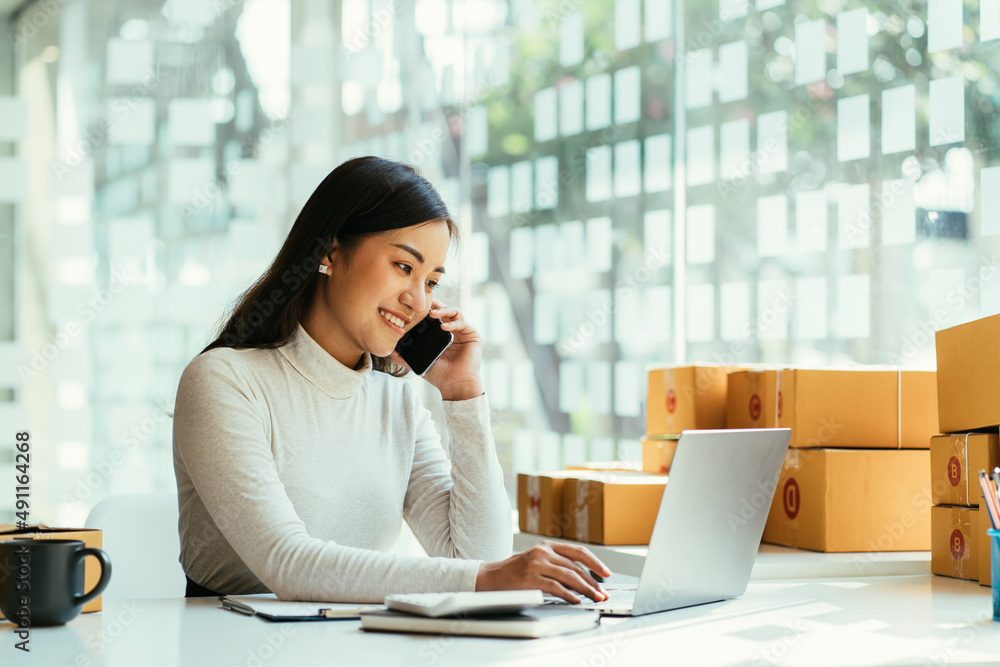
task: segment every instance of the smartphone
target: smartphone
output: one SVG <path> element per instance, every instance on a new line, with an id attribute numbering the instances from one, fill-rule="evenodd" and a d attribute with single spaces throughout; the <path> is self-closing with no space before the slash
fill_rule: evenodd
<path id="1" fill-rule="evenodd" d="M 414 373 L 419 376 L 423 376 L 434 362 L 442 355 L 453 342 L 454 338 L 452 333 L 443 329 L 440 320 L 427 315 L 422 321 L 404 334 L 398 342 L 395 349 Z"/>

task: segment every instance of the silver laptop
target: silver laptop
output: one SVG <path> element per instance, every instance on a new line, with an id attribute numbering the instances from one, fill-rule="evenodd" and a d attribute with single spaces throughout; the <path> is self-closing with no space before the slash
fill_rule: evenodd
<path id="1" fill-rule="evenodd" d="M 647 555 L 637 586 L 616 588 L 606 587 L 610 599 L 601 602 L 573 605 L 582 608 L 596 609 L 606 615 L 633 616 L 707 603 L 740 596 L 745 592 L 791 436 L 791 428 L 684 431 L 680 437 L 656 519 Z M 568 604 L 557 598 L 548 598 L 551 604 Z"/>

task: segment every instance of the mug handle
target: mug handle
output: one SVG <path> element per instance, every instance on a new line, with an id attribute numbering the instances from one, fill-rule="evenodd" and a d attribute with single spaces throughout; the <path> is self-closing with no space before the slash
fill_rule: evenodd
<path id="1" fill-rule="evenodd" d="M 95 548 L 85 548 L 78 551 L 73 557 L 74 567 L 76 562 L 85 559 L 86 556 L 91 555 L 95 557 L 99 560 L 101 567 L 101 574 L 99 580 L 94 588 L 90 592 L 83 595 L 74 597 L 74 605 L 83 605 L 92 600 L 102 593 L 109 583 L 111 575 L 111 563 L 109 558 L 103 550 Z"/>

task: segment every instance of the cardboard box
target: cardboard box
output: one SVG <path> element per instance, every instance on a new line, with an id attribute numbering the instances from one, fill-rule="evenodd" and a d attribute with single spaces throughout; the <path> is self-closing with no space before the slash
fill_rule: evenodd
<path id="1" fill-rule="evenodd" d="M 643 472 L 654 474 L 668 474 L 677 445 L 677 437 L 673 438 L 642 438 L 642 445 L 643 451 L 642 468 Z"/>
<path id="2" fill-rule="evenodd" d="M 968 431 L 1000 425 L 1000 401 L 997 401 L 997 382 L 1000 375 L 1000 348 L 996 345 L 1000 335 L 1000 315 L 995 315 L 936 332 L 937 381 L 939 426 L 940 433 L 951 433 Z"/>
<path id="3" fill-rule="evenodd" d="M 102 548 L 102 533 L 101 529 L 65 528 L 49 527 L 42 524 L 33 524 L 21 529 L 12 524 L 0 524 L 0 542 L 16 539 L 35 539 L 40 540 L 51 539 L 82 540 L 87 547 Z M 91 591 L 100 579 L 100 565 L 96 559 L 88 556 L 84 561 L 84 592 Z M 102 610 L 102 594 L 82 606 L 82 614 Z M 113 555 L 109 554 L 112 560 L 113 566 Z M 0 612 L 0 619 L 4 618 Z"/>
<path id="4" fill-rule="evenodd" d="M 563 509 L 563 486 L 566 479 L 576 474 L 570 471 L 553 471 L 554 472 L 519 473 L 517 477 L 517 497 L 519 530 L 553 537 L 562 537 L 566 521 Z"/>
<path id="5" fill-rule="evenodd" d="M 980 577 L 979 561 L 980 557 L 978 508 L 958 506 L 933 506 L 931 512 L 932 536 L 932 553 L 931 570 L 933 574 L 978 581 Z"/>
<path id="6" fill-rule="evenodd" d="M 648 385 L 646 409 L 646 436 L 679 434 L 686 429 L 718 429 L 726 427 L 726 403 L 727 373 L 734 368 L 720 365 L 694 365 L 680 367 L 651 369 L 648 373 Z"/>
<path id="7" fill-rule="evenodd" d="M 567 471 L 622 472 L 639 472 L 643 469 L 641 462 L 635 461 L 604 461 L 600 462 L 588 462 L 565 466 Z"/>
<path id="8" fill-rule="evenodd" d="M 591 478 L 567 479 L 563 486 L 563 505 L 566 511 L 567 524 L 563 537 L 605 545 L 648 544 L 650 539 L 667 479 L 664 475 L 649 475 L 642 473 L 600 473 Z"/>
<path id="9" fill-rule="evenodd" d="M 937 433 L 935 378 L 932 371 L 880 370 L 832 370 L 784 369 L 733 371 L 728 377 L 727 406 L 727 423 L 729 428 L 755 428 L 788 427 L 792 429 L 791 448 L 807 447 L 925 449 L 929 448 L 929 438 Z"/>
<path id="10" fill-rule="evenodd" d="M 925 550 L 930 549 L 930 527 L 929 450 L 794 449 L 787 453 L 763 534 L 763 541 L 788 546 L 827 552 L 869 552 Z"/>
<path id="11" fill-rule="evenodd" d="M 978 472 L 982 470 L 992 471 L 995 466 L 1000 465 L 1000 435 L 996 431 L 989 433 L 971 433 L 933 436 L 930 440 L 932 501 L 936 505 L 955 505 L 978 506 L 982 497 L 979 483 Z"/>
<path id="12" fill-rule="evenodd" d="M 990 537 L 986 531 L 992 527 L 991 524 L 988 511 L 984 508 L 980 508 L 978 513 L 979 521 L 978 535 L 979 549 L 979 573 L 978 577 L 980 585 L 991 586 L 991 558 Z"/>

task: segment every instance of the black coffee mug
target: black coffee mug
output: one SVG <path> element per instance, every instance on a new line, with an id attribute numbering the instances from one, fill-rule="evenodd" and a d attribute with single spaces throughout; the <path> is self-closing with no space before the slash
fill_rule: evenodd
<path id="1" fill-rule="evenodd" d="M 64 624 L 77 616 L 85 604 L 100 595 L 110 582 L 111 564 L 107 554 L 102 549 L 88 548 L 82 540 L 15 539 L 0 543 L 0 609 L 6 620 L 24 627 L 50 626 Z M 84 593 L 85 572 L 84 559 L 92 554 L 101 564 L 101 573 L 98 583 L 90 592 Z"/>

